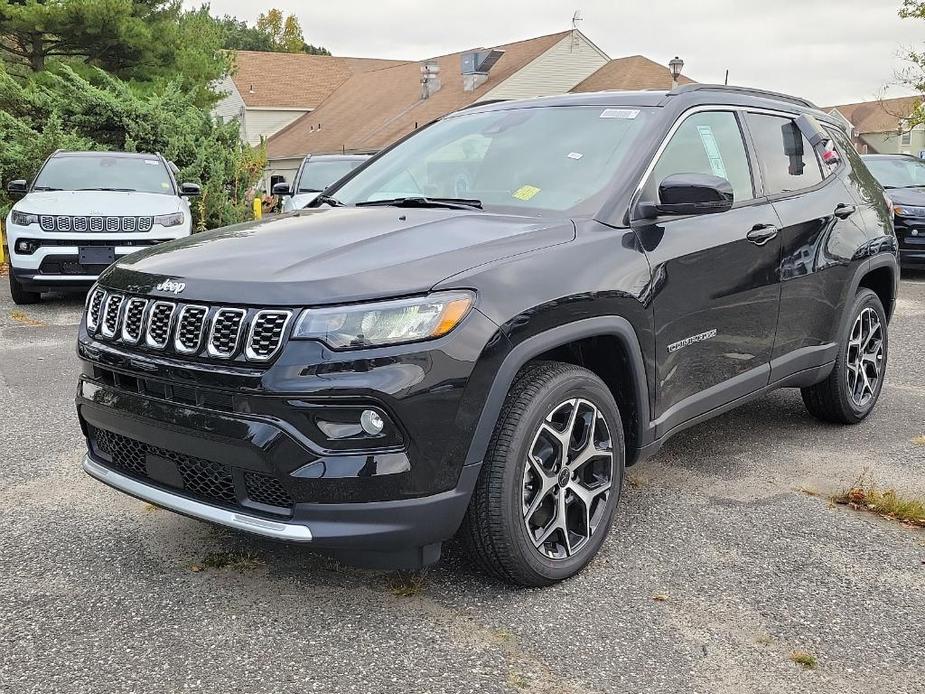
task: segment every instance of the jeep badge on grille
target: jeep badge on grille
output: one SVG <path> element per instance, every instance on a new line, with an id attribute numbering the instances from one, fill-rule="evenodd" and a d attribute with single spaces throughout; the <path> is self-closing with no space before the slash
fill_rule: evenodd
<path id="1" fill-rule="evenodd" d="M 186 284 L 172 279 L 168 279 L 155 286 L 155 290 L 169 292 L 177 295 L 183 292 L 185 288 Z"/>

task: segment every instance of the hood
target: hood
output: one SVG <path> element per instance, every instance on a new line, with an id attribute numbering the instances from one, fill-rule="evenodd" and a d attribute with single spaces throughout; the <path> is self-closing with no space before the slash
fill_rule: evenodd
<path id="1" fill-rule="evenodd" d="M 378 208 L 326 208 L 303 210 L 269 220 L 214 230 L 142 250 L 117 262 L 99 280 L 105 286 L 154 295 L 174 296 L 153 287 L 169 278 L 184 283 L 183 298 L 200 301 L 292 306 L 337 303 L 423 293 L 447 277 L 485 263 L 574 239 L 574 227 L 570 219 L 542 219 L 455 210 Z"/>
<path id="2" fill-rule="evenodd" d="M 895 204 L 915 206 L 925 206 L 925 187 L 919 188 L 897 188 L 885 190 L 886 194 Z"/>
<path id="3" fill-rule="evenodd" d="M 133 192 L 99 191 L 38 191 L 29 194 L 13 206 L 17 211 L 49 215 L 94 216 L 153 216 L 174 213 L 181 210 L 181 200 L 177 195 Z"/>

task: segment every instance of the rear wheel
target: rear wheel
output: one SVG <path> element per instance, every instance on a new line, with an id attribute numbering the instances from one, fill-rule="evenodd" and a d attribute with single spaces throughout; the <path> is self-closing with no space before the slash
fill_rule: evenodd
<path id="1" fill-rule="evenodd" d="M 607 535 L 621 493 L 624 470 L 624 439 L 619 411 L 607 386 L 592 371 L 559 362 L 537 362 L 526 367 L 518 376 L 507 397 L 489 447 L 460 535 L 470 554 L 489 572 L 512 583 L 528 586 L 546 586 L 576 574 L 594 557 Z"/>
<path id="2" fill-rule="evenodd" d="M 40 293 L 27 291 L 23 287 L 14 277 L 12 271 L 11 267 L 8 274 L 11 297 L 15 304 L 22 305 L 34 304 L 40 301 L 41 296 Z"/>
<path id="3" fill-rule="evenodd" d="M 880 395 L 887 364 L 888 346 L 887 319 L 882 305 L 877 295 L 870 289 L 862 288 L 857 294 L 850 312 L 847 325 L 843 326 L 841 347 L 833 371 L 825 381 L 801 390 L 804 402 L 810 413 L 820 420 L 836 423 L 855 424 L 866 418 L 873 409 Z"/>

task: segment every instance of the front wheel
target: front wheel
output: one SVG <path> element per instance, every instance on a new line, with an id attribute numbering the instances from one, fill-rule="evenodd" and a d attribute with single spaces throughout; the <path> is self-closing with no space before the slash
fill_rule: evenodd
<path id="1" fill-rule="evenodd" d="M 809 412 L 822 421 L 845 424 L 855 424 L 866 418 L 873 409 L 880 395 L 887 364 L 888 350 L 887 317 L 878 296 L 871 289 L 863 288 L 858 291 L 842 332 L 842 340 L 834 369 L 826 380 L 813 386 L 801 389 L 803 400 Z"/>
<path id="2" fill-rule="evenodd" d="M 625 462 L 623 429 L 618 408 L 608 388 L 595 374 L 583 368 L 559 362 L 536 362 L 525 367 L 516 379 L 501 411 L 460 535 L 470 554 L 489 572 L 508 582 L 526 586 L 545 586 L 575 575 L 593 558 L 606 538 L 622 489 Z"/>

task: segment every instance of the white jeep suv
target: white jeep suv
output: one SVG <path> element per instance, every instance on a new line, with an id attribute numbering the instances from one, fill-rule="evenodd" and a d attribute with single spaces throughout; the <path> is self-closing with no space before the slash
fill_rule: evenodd
<path id="1" fill-rule="evenodd" d="M 191 215 L 187 198 L 200 194 L 199 186 L 191 183 L 177 184 L 174 173 L 176 167 L 159 155 L 116 152 L 71 152 L 57 151 L 46 160 L 30 187 L 24 179 L 11 181 L 7 188 L 11 196 L 21 198 L 13 206 L 6 220 L 6 237 L 10 266 L 9 280 L 12 297 L 16 304 L 36 303 L 44 290 L 87 289 L 105 268 L 121 257 L 144 247 L 191 235 Z"/>

